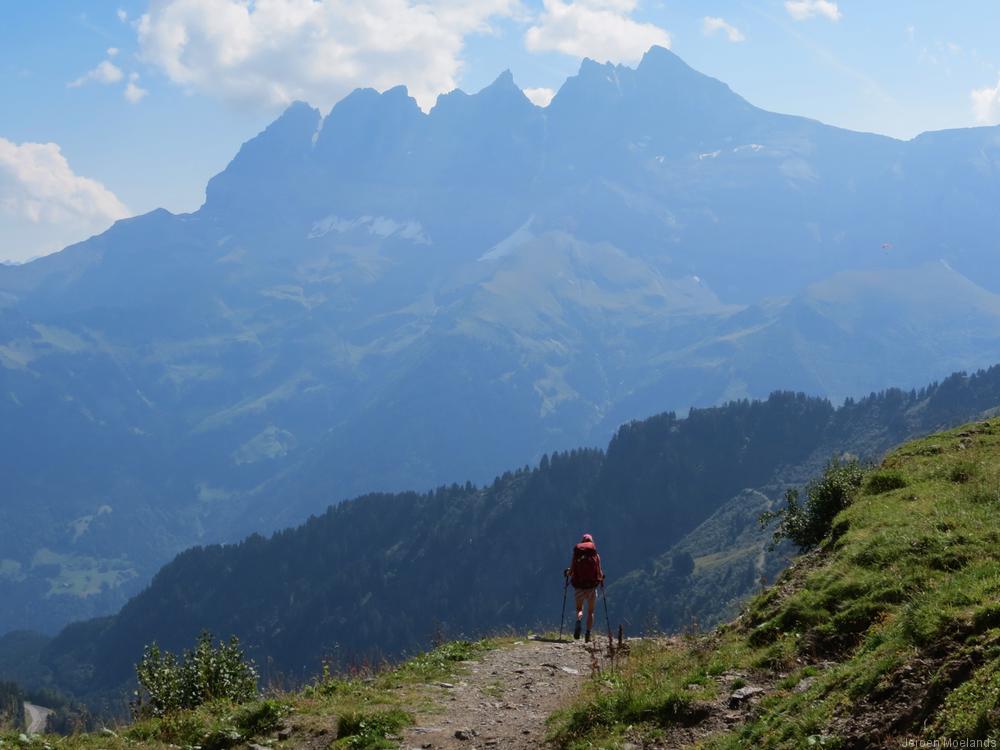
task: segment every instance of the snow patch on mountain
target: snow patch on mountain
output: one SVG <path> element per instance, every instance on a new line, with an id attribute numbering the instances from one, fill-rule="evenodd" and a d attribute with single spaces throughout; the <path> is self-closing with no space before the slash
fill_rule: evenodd
<path id="1" fill-rule="evenodd" d="M 527 221 L 511 234 L 496 244 L 489 250 L 478 258 L 479 261 L 495 261 L 510 254 L 518 247 L 534 239 L 535 235 L 530 229 L 532 223 L 535 217 L 531 216 Z"/>
<path id="2" fill-rule="evenodd" d="M 332 215 L 314 223 L 306 239 L 316 239 L 334 232 L 341 234 L 360 229 L 365 230 L 371 235 L 383 238 L 388 238 L 394 236 L 411 241 L 416 244 L 431 245 L 430 240 L 419 222 L 408 220 L 404 221 L 382 216 L 374 216 L 366 215 L 354 218 L 346 218 Z"/>

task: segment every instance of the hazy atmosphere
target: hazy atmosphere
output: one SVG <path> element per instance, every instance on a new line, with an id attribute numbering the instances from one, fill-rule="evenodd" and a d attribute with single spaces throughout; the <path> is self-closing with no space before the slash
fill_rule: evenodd
<path id="1" fill-rule="evenodd" d="M 515 750 L 994 747 L 1000 742 L 1000 109 L 1000 5 L 832 1 L 451 0 L 166 0 L 90 3 L 6 3 L 0 16 L 0 445 L 0 747 L 27 750 Z"/>

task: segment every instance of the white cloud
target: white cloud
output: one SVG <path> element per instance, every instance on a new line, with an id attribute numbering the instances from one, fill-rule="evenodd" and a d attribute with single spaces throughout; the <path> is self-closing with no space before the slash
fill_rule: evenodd
<path id="1" fill-rule="evenodd" d="M 702 28 L 703 32 L 706 36 L 710 36 L 720 31 L 724 32 L 727 38 L 731 42 L 736 43 L 745 41 L 745 35 L 737 28 L 720 17 L 712 17 L 706 16 L 703 20 Z"/>
<path id="2" fill-rule="evenodd" d="M 555 51 L 575 57 L 591 57 L 600 61 L 635 62 L 653 45 L 670 47 L 670 36 L 667 31 L 653 24 L 636 21 L 631 16 L 637 5 L 637 0 L 543 0 L 543 12 L 525 34 L 525 47 L 534 52 Z"/>
<path id="3" fill-rule="evenodd" d="M 490 20 L 519 12 L 521 0 L 484 0 L 474 3 L 452 0 L 301 0 L 157 0 L 137 23 L 141 58 L 163 71 L 170 80 L 190 90 L 210 94 L 230 101 L 272 108 L 300 98 L 326 108 L 360 85 L 384 89 L 404 82 L 422 107 L 430 107 L 438 94 L 455 89 L 466 35 L 490 31 Z"/>
<path id="4" fill-rule="evenodd" d="M 117 17 L 122 23 L 126 23 L 128 20 L 128 14 L 126 10 L 119 8 L 116 13 Z"/>
<path id="5" fill-rule="evenodd" d="M 139 73 L 131 73 L 123 94 L 126 100 L 131 103 L 135 104 L 142 100 L 148 94 L 148 90 L 142 88 L 138 85 Z"/>
<path id="6" fill-rule="evenodd" d="M 555 95 L 554 89 L 545 87 L 539 87 L 537 88 L 527 88 L 523 90 L 526 97 L 533 103 L 540 107 L 547 107 Z"/>
<path id="7" fill-rule="evenodd" d="M 111 222 L 129 215 L 129 210 L 111 191 L 98 181 L 75 174 L 56 143 L 15 143 L 0 137 L 0 221 L 6 241 L 1 249 L 7 259 L 23 259 L 57 249 L 107 227 Z"/>
<path id="8" fill-rule="evenodd" d="M 819 16 L 835 22 L 843 18 L 837 2 L 830 0 L 787 0 L 784 4 L 787 12 L 794 20 L 799 21 L 807 20 L 814 17 Z"/>
<path id="9" fill-rule="evenodd" d="M 1000 124 L 1000 79 L 995 87 L 988 86 L 980 89 L 976 89 L 971 92 L 971 98 L 976 122 L 983 124 Z"/>
<path id="10" fill-rule="evenodd" d="M 104 60 L 93 69 L 89 71 L 82 76 L 67 84 L 69 87 L 76 88 L 91 82 L 108 85 L 120 82 L 124 77 L 123 71 L 109 60 Z"/>
<path id="11" fill-rule="evenodd" d="M 109 58 L 113 58 L 118 54 L 120 50 L 115 47 L 109 47 L 106 51 Z"/>

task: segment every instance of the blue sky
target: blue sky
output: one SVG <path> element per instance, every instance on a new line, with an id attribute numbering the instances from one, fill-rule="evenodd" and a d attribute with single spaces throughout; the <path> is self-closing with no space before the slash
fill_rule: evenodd
<path id="1" fill-rule="evenodd" d="M 0 113 L 0 260 L 21 260 L 55 250 L 107 227 L 114 219 L 163 206 L 175 212 L 195 210 L 203 201 L 205 182 L 231 159 L 241 143 L 262 129 L 292 99 L 303 98 L 324 110 L 356 86 L 386 87 L 404 82 L 426 109 L 438 94 L 456 87 L 478 91 L 506 67 L 538 103 L 576 71 L 582 56 L 633 64 L 651 43 L 667 44 L 694 68 L 719 78 L 759 107 L 808 116 L 839 126 L 908 138 L 926 130 L 1000 123 L 1000 4 L 992 0 L 893 2 L 866 0 L 483 0 L 477 2 L 390 0 L 93 0 L 9 0 L 0 6 L 0 75 L 4 103 Z"/>

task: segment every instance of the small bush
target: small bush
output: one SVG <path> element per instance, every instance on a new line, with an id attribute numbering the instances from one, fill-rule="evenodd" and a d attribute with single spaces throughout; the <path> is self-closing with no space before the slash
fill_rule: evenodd
<path id="1" fill-rule="evenodd" d="M 566 714 L 564 724 L 554 736 L 557 746 L 564 746 L 595 731 L 610 729 L 619 724 L 631 725 L 646 724 L 657 726 L 668 726 L 678 723 L 691 724 L 703 719 L 706 713 L 705 709 L 682 691 L 670 686 L 627 682 L 614 692 L 599 695 L 591 702 L 574 708 Z"/>
<path id="2" fill-rule="evenodd" d="M 278 727 L 282 720 L 289 712 L 289 705 L 276 700 L 261 700 L 249 704 L 237 711 L 233 718 L 236 729 L 245 737 L 252 737 L 261 735 Z"/>
<path id="3" fill-rule="evenodd" d="M 183 747 L 189 747 L 200 746 L 208 730 L 202 718 L 191 712 L 176 712 L 163 717 L 134 724 L 127 732 L 126 736 L 128 740 L 135 742 L 144 742 L 157 741 Z"/>
<path id="4" fill-rule="evenodd" d="M 776 519 L 779 523 L 773 535 L 772 548 L 785 539 L 792 541 L 802 551 L 815 547 L 830 533 L 834 517 L 852 502 L 865 477 L 865 471 L 856 460 L 845 462 L 835 459 L 827 465 L 822 477 L 808 485 L 805 490 L 806 498 L 804 503 L 800 502 L 798 490 L 787 490 L 785 497 L 785 507 L 777 511 L 767 511 L 758 518 L 763 528 Z"/>
<path id="5" fill-rule="evenodd" d="M 864 493 L 870 495 L 876 495 L 881 494 L 905 487 L 908 484 L 902 474 L 898 471 L 878 471 L 870 474 L 864 484 Z"/>
<path id="6" fill-rule="evenodd" d="M 949 469 L 948 474 L 948 479 L 953 482 L 963 484 L 969 482 L 978 472 L 976 465 L 969 462 L 960 462 Z"/>
<path id="7" fill-rule="evenodd" d="M 206 711 L 175 711 L 158 718 L 145 719 L 132 725 L 127 731 L 126 736 L 129 741 L 142 743 L 159 742 L 177 746 L 207 750 L 226 750 L 272 730 L 277 727 L 290 710 L 289 704 L 270 699 L 252 702 L 242 707 L 234 713 L 229 712 L 230 705 L 223 703 L 215 704 Z M 225 715 L 218 715 L 221 710 Z"/>
<path id="8" fill-rule="evenodd" d="M 135 718 L 164 716 L 176 711 L 194 708 L 209 701 L 220 699 L 240 704 L 257 697 L 257 671 L 252 662 L 246 660 L 235 636 L 227 643 L 221 642 L 214 648 L 210 633 L 203 632 L 193 651 L 185 651 L 180 658 L 170 652 L 162 651 L 155 642 L 145 649 L 142 660 L 135 668 L 140 688 L 136 693 L 132 709 Z"/>
<path id="9" fill-rule="evenodd" d="M 333 747 L 348 750 L 379 750 L 397 747 L 397 743 L 389 738 L 406 726 L 413 723 L 412 716 L 402 711 L 395 709 L 370 713 L 356 712 L 347 713 L 338 719 L 337 740 Z"/>

